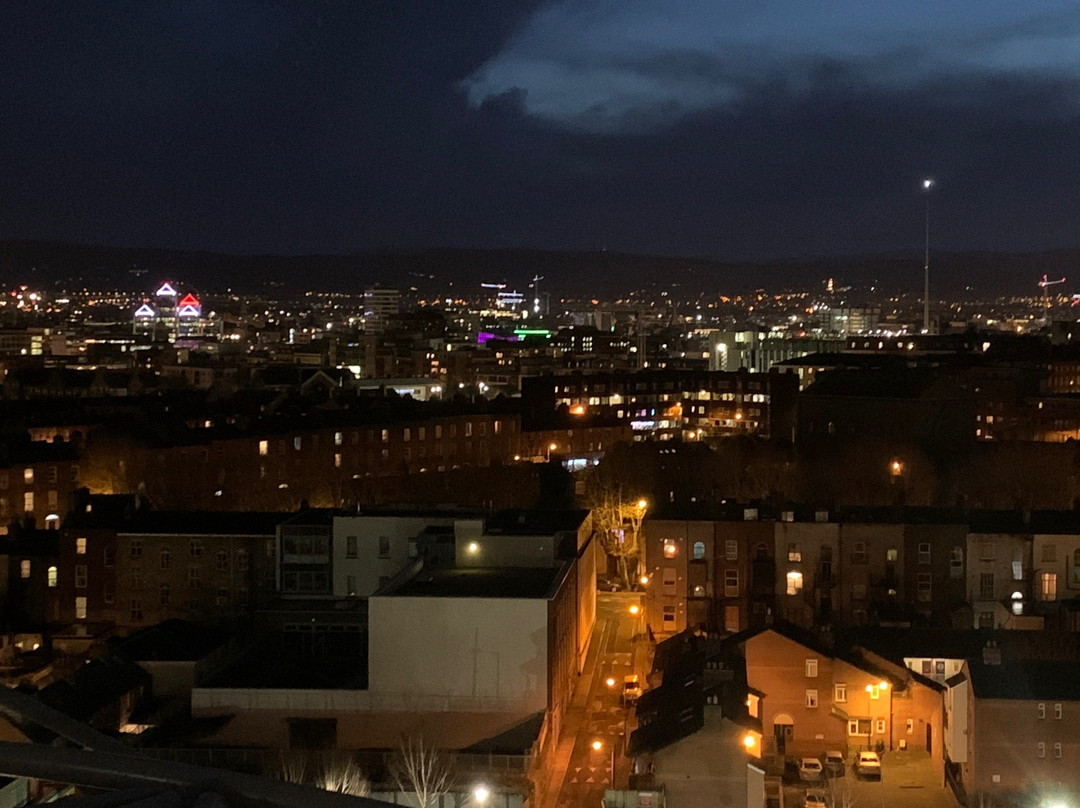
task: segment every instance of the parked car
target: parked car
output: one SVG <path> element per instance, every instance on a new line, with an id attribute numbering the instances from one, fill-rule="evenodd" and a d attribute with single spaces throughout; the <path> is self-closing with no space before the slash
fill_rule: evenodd
<path id="1" fill-rule="evenodd" d="M 635 674 L 625 676 L 623 682 L 622 701 L 624 705 L 629 705 L 635 703 L 641 695 L 642 691 L 640 681 L 640 676 Z"/>
<path id="2" fill-rule="evenodd" d="M 597 578 L 597 587 L 598 591 L 611 592 L 618 592 L 622 590 L 622 581 L 617 576 L 607 575 L 599 575 Z"/>
<path id="3" fill-rule="evenodd" d="M 803 803 L 803 808 L 826 808 L 826 796 L 824 792 L 816 789 L 811 789 L 806 792 Z"/>
<path id="4" fill-rule="evenodd" d="M 821 761 L 816 758 L 808 757 L 803 757 L 799 763 L 799 774 L 801 780 L 809 782 L 817 782 L 821 780 L 823 776 L 823 769 Z"/>
<path id="5" fill-rule="evenodd" d="M 881 778 L 881 763 L 880 758 L 876 752 L 868 751 L 860 751 L 855 764 L 855 772 L 857 776 L 874 777 Z"/>
<path id="6" fill-rule="evenodd" d="M 843 776 L 845 769 L 845 758 L 842 752 L 838 751 L 826 751 L 824 758 L 824 763 L 825 773 L 829 776 Z"/>

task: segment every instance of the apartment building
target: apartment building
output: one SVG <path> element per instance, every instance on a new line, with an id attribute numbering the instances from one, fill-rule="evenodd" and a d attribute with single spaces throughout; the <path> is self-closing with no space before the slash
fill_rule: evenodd
<path id="1" fill-rule="evenodd" d="M 972 804 L 1007 805 L 1023 801 L 1027 804 L 1053 804 L 1064 796 L 1076 794 L 1080 788 L 1080 682 L 1075 661 L 1003 660 L 995 648 L 988 648 L 982 659 L 968 660 L 960 673 L 949 679 L 947 747 L 951 764 Z"/>

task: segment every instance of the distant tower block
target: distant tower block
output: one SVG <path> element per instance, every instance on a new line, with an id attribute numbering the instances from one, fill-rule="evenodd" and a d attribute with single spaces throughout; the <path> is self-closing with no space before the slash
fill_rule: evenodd
<path id="1" fill-rule="evenodd" d="M 400 290 L 390 288 L 375 287 L 364 290 L 364 316 L 365 330 L 372 332 L 379 332 L 385 330 L 391 318 L 400 312 Z"/>

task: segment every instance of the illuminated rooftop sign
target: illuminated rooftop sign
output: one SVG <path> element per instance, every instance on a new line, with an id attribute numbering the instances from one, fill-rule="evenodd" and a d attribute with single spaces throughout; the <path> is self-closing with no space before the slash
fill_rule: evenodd
<path id="1" fill-rule="evenodd" d="M 157 317 L 156 312 L 147 304 L 145 303 L 137 309 L 133 315 L 137 318 L 148 318 Z"/>
<path id="2" fill-rule="evenodd" d="M 177 316 L 182 317 L 201 317 L 201 312 L 198 306 L 188 304 L 180 307 L 177 313 Z"/>
<path id="3" fill-rule="evenodd" d="M 174 288 L 166 281 L 156 292 L 156 296 L 163 297 L 161 296 L 170 297 L 176 297 L 178 294 Z"/>
<path id="4" fill-rule="evenodd" d="M 179 301 L 178 306 L 183 307 L 188 306 L 201 307 L 200 301 L 191 294 L 189 292 L 183 299 Z"/>

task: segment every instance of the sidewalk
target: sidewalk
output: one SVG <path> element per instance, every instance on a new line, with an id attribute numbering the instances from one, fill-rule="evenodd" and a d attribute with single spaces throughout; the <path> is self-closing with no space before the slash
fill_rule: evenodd
<path id="1" fill-rule="evenodd" d="M 563 721 L 560 735 L 551 758 L 551 767 L 543 793 L 538 801 L 536 808 L 556 808 L 561 790 L 567 774 L 575 745 L 579 735 L 586 724 L 591 689 L 593 684 L 597 660 L 602 652 L 601 648 L 607 628 L 607 621 L 597 621 L 587 654 L 584 667 L 577 680 L 572 700 Z"/>

